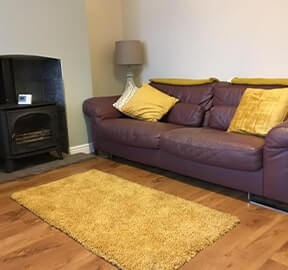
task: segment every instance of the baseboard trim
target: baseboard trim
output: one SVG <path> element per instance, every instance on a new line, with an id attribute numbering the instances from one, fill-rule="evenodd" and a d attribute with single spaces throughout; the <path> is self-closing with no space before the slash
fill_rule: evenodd
<path id="1" fill-rule="evenodd" d="M 93 147 L 92 143 L 87 143 L 89 144 L 84 144 L 71 147 L 69 149 L 70 154 L 84 153 L 89 154 L 93 152 Z"/>

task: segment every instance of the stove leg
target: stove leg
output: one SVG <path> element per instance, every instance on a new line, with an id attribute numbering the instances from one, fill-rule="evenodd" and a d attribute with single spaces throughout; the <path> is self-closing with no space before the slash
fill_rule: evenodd
<path id="1" fill-rule="evenodd" d="M 62 151 L 62 149 L 58 149 L 56 150 L 58 158 L 58 159 L 63 160 L 64 159 Z"/>
<path id="2" fill-rule="evenodd" d="M 5 162 L 5 171 L 8 173 L 12 172 L 14 169 L 14 161 L 11 159 L 6 159 Z"/>

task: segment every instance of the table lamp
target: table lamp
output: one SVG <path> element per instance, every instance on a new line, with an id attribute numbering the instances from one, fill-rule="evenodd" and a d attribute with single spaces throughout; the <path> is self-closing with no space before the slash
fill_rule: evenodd
<path id="1" fill-rule="evenodd" d="M 134 86 L 136 86 L 134 82 L 134 75 L 132 71 L 132 66 L 135 65 L 139 65 L 143 64 L 144 60 L 143 53 L 143 48 L 141 42 L 137 40 L 122 40 L 120 41 L 116 41 L 115 48 L 115 63 L 119 65 L 124 65 L 128 67 L 127 77 L 126 82 L 125 89 L 128 89 L 127 88 L 130 83 Z"/>

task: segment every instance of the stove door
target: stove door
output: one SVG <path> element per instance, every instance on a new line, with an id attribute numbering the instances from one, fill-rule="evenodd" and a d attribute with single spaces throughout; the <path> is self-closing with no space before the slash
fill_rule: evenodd
<path id="1" fill-rule="evenodd" d="M 56 146 L 57 142 L 57 115 L 55 106 L 47 106 L 47 107 L 24 109 L 22 109 L 7 111 L 7 124 L 9 132 L 10 148 L 12 155 L 22 154 L 39 150 Z"/>

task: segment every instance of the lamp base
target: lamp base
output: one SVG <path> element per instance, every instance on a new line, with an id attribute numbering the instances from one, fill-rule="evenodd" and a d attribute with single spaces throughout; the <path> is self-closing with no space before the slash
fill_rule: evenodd
<path id="1" fill-rule="evenodd" d="M 135 85 L 134 79 L 134 75 L 132 71 L 128 71 L 130 72 L 127 72 L 126 78 L 126 82 L 125 86 L 124 91 L 131 85 L 134 87 L 138 87 Z"/>

